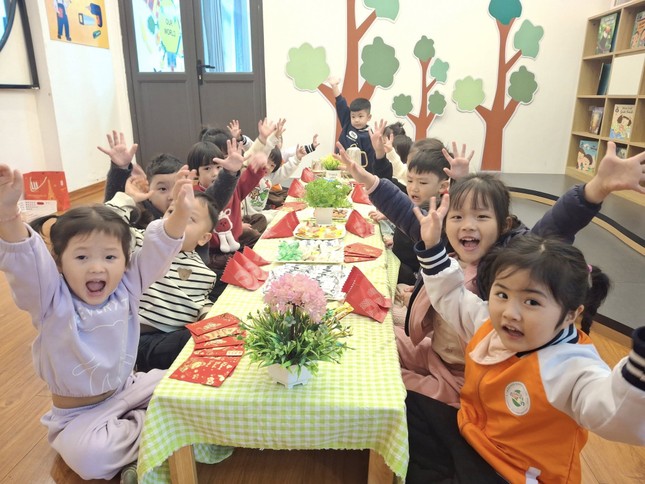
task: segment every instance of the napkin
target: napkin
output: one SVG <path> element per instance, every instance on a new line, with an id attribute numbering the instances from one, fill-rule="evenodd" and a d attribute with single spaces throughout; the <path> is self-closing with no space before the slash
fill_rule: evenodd
<path id="1" fill-rule="evenodd" d="M 261 269 L 253 262 L 240 252 L 235 252 L 233 259 L 239 263 L 241 267 L 248 271 L 252 275 L 259 281 L 265 282 L 269 274 L 267 272 Z"/>
<path id="2" fill-rule="evenodd" d="M 295 211 L 293 212 L 298 211 L 305 209 L 308 205 L 304 202 L 296 201 L 291 201 L 289 202 L 285 202 L 280 209 L 280 210 L 290 212 Z"/>
<path id="3" fill-rule="evenodd" d="M 374 260 L 378 258 L 382 253 L 382 249 L 381 249 L 360 243 L 353 243 L 344 247 L 344 263 L 351 263 Z"/>
<path id="4" fill-rule="evenodd" d="M 299 180 L 295 179 L 294 179 L 291 184 L 289 189 L 287 193 L 287 195 L 295 198 L 300 198 L 304 197 L 305 191 L 304 186 Z"/>
<path id="5" fill-rule="evenodd" d="M 289 212 L 280 220 L 265 231 L 262 236 L 263 239 L 291 237 L 300 222 L 295 212 Z"/>
<path id="6" fill-rule="evenodd" d="M 252 291 L 258 289 L 263 283 L 247 270 L 234 258 L 230 258 L 221 277 L 221 281 L 230 284 L 245 288 Z"/>
<path id="7" fill-rule="evenodd" d="M 343 286 L 342 291 L 346 293 L 345 302 L 349 303 L 354 309 L 354 313 L 369 317 L 379 322 L 383 322 L 391 305 L 391 300 L 380 294 L 372 284 L 358 268 L 354 266 Z"/>
<path id="8" fill-rule="evenodd" d="M 374 225 L 370 223 L 355 210 L 353 210 L 349 216 L 345 225 L 347 231 L 364 238 L 370 236 L 374 234 Z"/>
<path id="9" fill-rule="evenodd" d="M 354 202 L 358 203 L 371 205 L 372 204 L 362 184 L 356 183 L 353 191 L 351 197 Z"/>
<path id="10" fill-rule="evenodd" d="M 244 254 L 244 256 L 258 266 L 262 266 L 270 264 L 270 262 L 261 257 L 259 254 L 247 246 L 245 246 L 242 253 Z"/>
<path id="11" fill-rule="evenodd" d="M 301 176 L 301 180 L 306 183 L 313 181 L 315 178 L 315 176 L 312 170 L 308 167 L 307 167 L 303 169 Z"/>

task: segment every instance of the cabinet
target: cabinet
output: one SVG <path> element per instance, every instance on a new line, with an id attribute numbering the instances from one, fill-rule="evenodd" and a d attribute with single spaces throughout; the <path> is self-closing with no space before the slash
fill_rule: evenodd
<path id="1" fill-rule="evenodd" d="M 624 148 L 627 158 L 645 151 L 645 46 L 632 48 L 630 46 L 636 16 L 641 12 L 645 12 L 645 0 L 628 3 L 589 18 L 587 24 L 573 116 L 572 127 L 565 174 L 584 181 L 590 180 L 607 151 L 607 142 L 614 141 L 618 148 Z M 621 104 L 634 105 L 634 116 L 630 137 L 626 139 L 610 139 L 610 129 L 615 106 Z M 615 34 L 615 43 L 611 52 L 604 54 L 595 54 L 601 18 L 615 12 L 619 14 Z M 577 169 L 580 142 L 584 140 L 597 142 L 598 148 L 595 166 L 589 173 Z M 590 133 L 592 109 L 603 106 L 604 110 L 598 134 Z M 599 95 L 599 86 L 603 64 L 611 65 L 607 92 Z M 617 194 L 645 206 L 645 196 L 631 191 L 617 192 Z"/>

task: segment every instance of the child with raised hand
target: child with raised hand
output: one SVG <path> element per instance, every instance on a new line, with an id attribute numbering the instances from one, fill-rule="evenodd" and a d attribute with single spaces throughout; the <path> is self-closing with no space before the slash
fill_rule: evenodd
<path id="1" fill-rule="evenodd" d="M 180 252 L 176 255 L 164 276 L 150 285 L 141 296 L 139 307 L 141 330 L 136 363 L 138 371 L 148 371 L 153 368 L 168 369 L 190 338 L 190 333 L 184 325 L 195 322 L 204 317 L 212 305 L 211 294 L 218 277 L 205 263 L 196 250 L 201 247 L 208 249 L 208 243 L 218 219 L 219 212 L 215 207 L 215 203 L 205 192 L 195 192 L 182 246 Z M 132 177 L 126 184 L 125 193 L 119 192 L 106 205 L 114 209 L 127 222 L 136 205 L 146 194 L 136 182 L 136 177 Z M 136 248 L 140 248 L 144 240 L 144 231 L 133 227 L 131 231 Z M 173 212 L 171 207 L 165 216 Z"/>
<path id="2" fill-rule="evenodd" d="M 423 268 L 424 290 L 438 311 L 467 344 L 466 351 L 465 383 L 461 391 L 461 407 L 458 411 L 439 401 L 411 391 L 406 398 L 411 453 L 406 482 L 581 482 L 580 453 L 587 440 L 587 429 L 607 439 L 638 445 L 645 445 L 645 371 L 645 326 L 633 331 L 633 351 L 612 370 L 601 359 L 588 336 L 575 328 L 575 321 L 591 299 L 605 299 L 609 286 L 608 278 L 597 269 L 592 271 L 578 249 L 566 243 L 530 235 L 515 238 L 505 247 L 497 247 L 486 256 L 492 282 L 487 303 L 465 289 L 464 274 L 457 260 L 449 258 L 442 242 L 442 219 L 448 212 L 448 201 L 445 197 L 437 211 L 433 199 L 427 216 L 415 207 L 415 214 L 421 225 L 421 239 L 415 249 Z"/>
<path id="3" fill-rule="evenodd" d="M 332 89 L 335 99 L 337 116 L 342 129 L 338 139 L 343 148 L 357 147 L 365 154 L 367 161 L 365 168 L 369 172 L 381 178 L 392 179 L 392 165 L 386 157 L 381 143 L 380 147 L 373 146 L 373 138 L 368 124 L 371 119 L 371 104 L 369 100 L 364 98 L 356 98 L 348 105 L 347 100 L 343 97 L 339 86 L 340 78 L 331 76 L 327 81 Z M 382 121 L 382 129 L 385 130 L 385 121 Z"/>
<path id="4" fill-rule="evenodd" d="M 519 223 L 510 215 L 510 194 L 505 184 L 490 174 L 470 174 L 450 186 L 451 204 L 446 221 L 445 236 L 466 274 L 466 288 L 483 297 L 487 297 L 485 283 L 478 280 L 487 270 L 481 270 L 480 261 L 493 246 L 506 246 L 514 237 L 531 233 L 543 236 L 554 235 L 569 243 L 573 242 L 576 233 L 587 225 L 598 212 L 604 199 L 613 191 L 629 189 L 645 192 L 639 184 L 645 182 L 644 166 L 645 153 L 624 160 L 615 156 L 615 144 L 609 141 L 607 154 L 593 179 L 585 185 L 577 185 L 561 196 L 531 230 Z M 406 388 L 455 406 L 459 406 L 459 392 L 463 384 L 464 346 L 456 333 L 435 311 L 423 288 L 423 279 L 419 278 L 410 296 L 404 329 L 395 326 L 397 346 L 402 367 L 402 375 Z M 420 241 L 419 222 L 412 211 L 414 204 L 388 181 L 376 179 L 355 164 L 341 151 L 340 158 L 356 180 L 366 185 L 372 203 L 413 240 Z M 461 174 L 453 170 L 449 175 L 453 178 L 459 178 Z"/>
<path id="5" fill-rule="evenodd" d="M 130 228 L 116 213 L 102 205 L 74 208 L 61 215 L 51 227 L 52 254 L 39 236 L 21 220 L 18 205 L 23 186 L 21 173 L 0 164 L 0 269 L 6 273 L 17 306 L 29 312 L 38 334 L 32 347 L 35 370 L 47 384 L 52 395 L 52 409 L 40 420 L 48 429 L 48 440 L 69 466 L 84 479 L 111 479 L 123 468 L 137 459 L 138 449 L 146 409 L 154 388 L 163 375 L 162 371 L 133 373 L 139 337 L 138 305 L 141 294 L 149 284 L 163 276 L 181 247 L 193 197 L 192 182 L 185 169 L 173 189 L 173 211 L 163 220 L 151 222 L 146 230 L 144 245 L 130 255 Z"/>
<path id="6" fill-rule="evenodd" d="M 137 206 L 137 210 L 131 223 L 135 227 L 145 229 L 149 222 L 161 218 L 166 213 L 171 201 L 171 190 L 178 176 L 177 173 L 184 164 L 178 158 L 170 154 L 165 153 L 158 155 L 148 163 L 145 172 L 133 161 L 138 145 L 127 146 L 124 133 L 114 130 L 111 135 L 107 133 L 108 147 L 96 147 L 111 158 L 110 168 L 107 175 L 104 201 L 111 200 L 117 192 L 124 192 L 127 180 L 133 175 L 138 182 L 144 174 L 148 184 L 147 196 L 140 199 Z M 212 183 L 207 193 L 213 200 L 218 211 L 228 204 L 236 184 L 240 167 L 236 160 L 231 161 L 225 160 Z"/>

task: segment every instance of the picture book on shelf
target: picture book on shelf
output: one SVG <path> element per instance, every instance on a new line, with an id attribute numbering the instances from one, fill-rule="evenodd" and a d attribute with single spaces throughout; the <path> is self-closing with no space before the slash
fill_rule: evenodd
<path id="1" fill-rule="evenodd" d="M 612 63 L 603 63 L 601 68 L 598 86 L 597 95 L 606 95 L 608 87 L 610 76 Z"/>
<path id="2" fill-rule="evenodd" d="M 618 21 L 618 11 L 601 18 L 599 26 L 598 35 L 595 53 L 598 54 L 604 54 L 613 51 L 613 49 L 615 38 L 615 33 Z"/>
<path id="3" fill-rule="evenodd" d="M 616 104 L 613 110 L 612 119 L 609 136 L 610 138 L 619 139 L 629 139 L 631 135 L 632 126 L 634 118 L 635 109 L 635 105 L 631 104 Z"/>
<path id="4" fill-rule="evenodd" d="M 580 140 L 577 158 L 577 169 L 586 173 L 593 173 L 594 171 L 595 164 L 598 151 L 598 141 L 583 139 Z"/>
<path id="5" fill-rule="evenodd" d="M 645 47 L 645 10 L 638 13 L 635 18 L 631 40 L 630 44 L 630 48 Z"/>
<path id="6" fill-rule="evenodd" d="M 619 158 L 624 159 L 628 158 L 627 157 L 627 148 L 623 146 L 617 146 L 616 149 L 616 154 Z"/>
<path id="7" fill-rule="evenodd" d="M 593 134 L 599 134 L 602 119 L 604 110 L 604 106 L 592 106 L 590 109 L 591 113 L 590 118 L 590 122 L 588 131 Z"/>

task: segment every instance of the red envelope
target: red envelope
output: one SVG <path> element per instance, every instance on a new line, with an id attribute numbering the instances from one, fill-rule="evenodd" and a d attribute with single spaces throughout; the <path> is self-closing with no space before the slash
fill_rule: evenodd
<path id="1" fill-rule="evenodd" d="M 367 194 L 364 189 L 363 184 L 356 183 L 353 191 L 351 197 L 354 202 L 358 203 L 372 205 Z"/>
<path id="2" fill-rule="evenodd" d="M 219 387 L 224 381 L 233 371 L 239 362 L 239 358 L 223 357 L 207 358 L 191 355 L 182 365 L 169 376 L 171 378 L 183 381 L 205 384 L 210 386 Z"/>
<path id="3" fill-rule="evenodd" d="M 193 323 L 187 324 L 186 326 L 194 337 L 222 328 L 236 325 L 241 321 L 236 317 L 229 313 L 224 313 Z"/>
<path id="4" fill-rule="evenodd" d="M 261 269 L 253 262 L 240 252 L 235 252 L 235 253 L 232 259 L 236 261 L 259 281 L 266 281 L 268 274 L 267 272 Z"/>
<path id="5" fill-rule="evenodd" d="M 258 266 L 262 266 L 270 264 L 270 262 L 261 257 L 259 254 L 247 246 L 245 246 L 242 253 L 244 254 L 244 256 Z"/>
<path id="6" fill-rule="evenodd" d="M 238 346 L 235 346 L 207 348 L 193 351 L 193 355 L 203 357 L 220 357 L 224 356 L 229 357 L 239 357 L 243 356 L 244 352 L 244 348 L 243 344 Z"/>
<path id="7" fill-rule="evenodd" d="M 304 168 L 301 175 L 301 179 L 302 181 L 307 183 L 312 181 L 316 178 L 312 170 L 308 167 L 307 167 L 305 168 Z"/>
<path id="8" fill-rule="evenodd" d="M 209 348 L 226 347 L 238 346 L 242 344 L 242 340 L 237 337 L 241 335 L 243 337 L 247 334 L 243 331 L 240 335 L 230 336 L 214 340 L 207 341 L 205 342 L 195 343 L 194 350 L 200 350 Z"/>
<path id="9" fill-rule="evenodd" d="M 262 236 L 263 239 L 276 238 L 292 237 L 296 228 L 300 222 L 295 212 L 290 212 L 277 222 L 266 230 Z"/>
<path id="10" fill-rule="evenodd" d="M 354 234 L 364 238 L 370 236 L 374 234 L 374 225 L 370 223 L 357 212 L 358 211 L 353 210 L 349 216 L 345 226 L 348 231 Z"/>
<path id="11" fill-rule="evenodd" d="M 300 198 L 304 197 L 305 191 L 304 187 L 300 181 L 296 179 L 294 179 L 291 184 L 289 189 L 287 193 L 287 195 L 295 198 Z"/>
<path id="12" fill-rule="evenodd" d="M 280 209 L 280 210 L 289 212 L 294 211 L 298 211 L 302 210 L 308 206 L 305 202 L 293 201 L 288 201 L 290 202 L 285 202 Z"/>
<path id="13" fill-rule="evenodd" d="M 382 323 L 391 306 L 391 300 L 380 294 L 372 284 L 356 266 L 354 265 L 341 291 L 346 292 L 345 301 L 353 307 L 355 313 L 369 317 Z"/>
<path id="14" fill-rule="evenodd" d="M 231 336 L 235 336 L 239 334 L 242 334 L 242 330 L 237 326 L 231 326 L 229 327 L 222 328 L 197 336 L 193 335 L 193 339 L 196 344 L 220 339 Z"/>
<path id="15" fill-rule="evenodd" d="M 221 281 L 250 290 L 255 290 L 262 286 L 263 282 L 259 281 L 256 277 L 238 263 L 234 258 L 230 258 L 221 277 Z"/>

